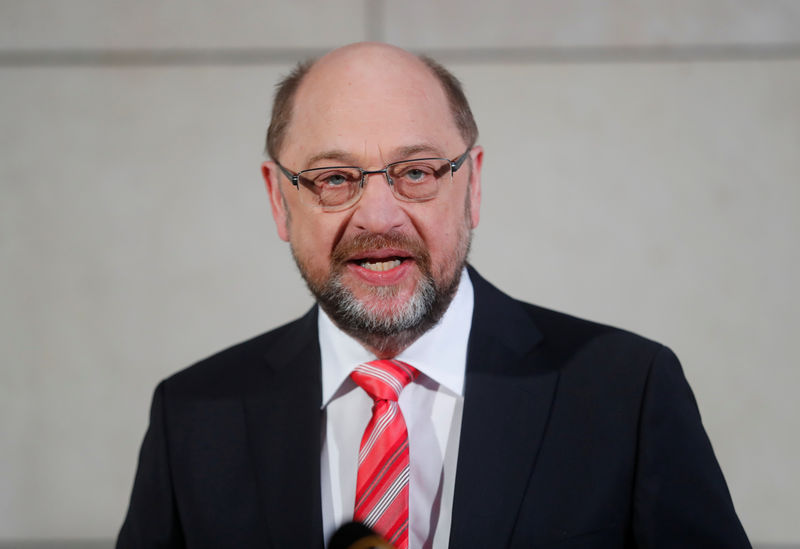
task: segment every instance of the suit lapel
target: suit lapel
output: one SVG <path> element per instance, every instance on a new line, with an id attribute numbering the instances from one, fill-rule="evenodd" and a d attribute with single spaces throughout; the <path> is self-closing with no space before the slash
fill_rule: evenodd
<path id="1" fill-rule="evenodd" d="M 498 540 L 510 540 L 518 509 L 534 466 L 557 383 L 558 372 L 549 370 L 543 360 L 536 358 L 536 346 L 543 337 L 520 305 L 484 280 L 470 267 L 470 277 L 475 288 L 475 306 L 468 348 L 465 394 L 450 539 L 450 547 L 498 546 Z M 316 308 L 287 328 L 279 356 L 265 357 L 263 367 L 253 370 L 244 401 L 249 446 L 269 538 L 274 548 L 297 546 L 319 547 L 323 546 L 320 489 L 320 458 L 322 425 L 320 356 L 317 331 L 317 312 Z"/>
<path id="2" fill-rule="evenodd" d="M 475 305 L 469 342 L 464 405 L 454 499 L 450 541 L 451 547 L 504 546 L 511 536 L 518 510 L 535 463 L 547 421 L 559 374 L 547 369 L 543 360 L 536 358 L 536 346 L 543 337 L 522 307 L 516 302 L 496 289 L 470 268 L 470 276 L 475 289 Z"/>
<path id="3" fill-rule="evenodd" d="M 275 548 L 299 546 L 306 547 L 319 547 L 323 546 L 320 496 L 321 392 L 320 356 L 317 333 L 317 313 L 315 308 L 304 317 L 289 327 L 283 335 L 280 350 L 281 355 L 265 357 L 264 367 L 254 372 L 246 391 L 245 404 L 248 439 L 269 538 Z"/>

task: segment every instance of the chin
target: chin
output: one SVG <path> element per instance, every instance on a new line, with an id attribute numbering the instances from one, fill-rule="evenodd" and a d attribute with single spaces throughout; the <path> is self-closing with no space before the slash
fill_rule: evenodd
<path id="1" fill-rule="evenodd" d="M 414 264 L 415 272 L 409 272 L 393 284 L 381 284 L 371 283 L 359 277 L 342 261 L 325 276 L 311 276 L 311 271 L 292 249 L 293 254 L 300 271 L 319 305 L 337 326 L 369 348 L 383 355 L 394 356 L 439 322 L 456 292 L 469 246 L 469 232 L 467 232 L 460 251 L 447 264 L 451 269 L 443 269 L 447 274 L 434 278 L 428 255 L 420 255 L 421 259 Z"/>
<path id="2" fill-rule="evenodd" d="M 397 285 L 375 286 L 353 289 L 342 283 L 341 278 L 335 277 L 317 297 L 320 304 L 336 323 L 345 331 L 356 332 L 362 337 L 365 332 L 384 336 L 395 335 L 408 330 L 413 330 L 423 323 L 430 312 L 436 297 L 436 291 L 432 283 L 426 279 L 417 282 L 413 288 L 407 289 Z"/>

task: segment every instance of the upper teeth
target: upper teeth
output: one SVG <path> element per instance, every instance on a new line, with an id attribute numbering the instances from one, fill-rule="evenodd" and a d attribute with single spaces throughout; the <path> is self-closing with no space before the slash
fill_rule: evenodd
<path id="1" fill-rule="evenodd" d="M 380 261 L 364 260 L 359 264 L 365 268 L 372 271 L 384 271 L 392 269 L 400 265 L 401 261 L 398 259 L 390 259 L 392 260 Z"/>

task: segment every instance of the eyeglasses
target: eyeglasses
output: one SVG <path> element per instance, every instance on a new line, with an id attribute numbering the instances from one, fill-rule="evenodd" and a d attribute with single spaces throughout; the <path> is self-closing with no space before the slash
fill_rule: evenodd
<path id="1" fill-rule="evenodd" d="M 361 198 L 368 174 L 383 174 L 397 199 L 408 202 L 419 202 L 431 200 L 437 196 L 441 183 L 446 180 L 452 181 L 453 175 L 467 159 L 471 146 L 462 155 L 452 161 L 446 158 L 422 158 L 399 161 L 388 164 L 384 169 L 367 171 L 355 166 L 338 166 L 314 168 L 292 173 L 275 160 L 278 167 L 298 190 L 302 200 L 311 205 L 320 207 L 325 211 L 341 211 L 354 205 Z"/>

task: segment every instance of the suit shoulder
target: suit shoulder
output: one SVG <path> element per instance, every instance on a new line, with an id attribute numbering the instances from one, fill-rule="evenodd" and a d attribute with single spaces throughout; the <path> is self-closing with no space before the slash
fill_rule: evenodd
<path id="1" fill-rule="evenodd" d="M 554 355 L 560 355 L 570 363 L 588 363 L 597 371 L 607 369 L 616 370 L 619 374 L 636 371 L 644 376 L 655 362 L 676 364 L 680 369 L 678 360 L 669 348 L 658 342 L 621 328 L 581 318 L 528 303 L 517 301 L 543 335 L 541 345 L 542 351 Z"/>
<path id="2" fill-rule="evenodd" d="M 265 368 L 270 357 L 283 356 L 308 346 L 312 342 L 317 342 L 317 312 L 315 307 L 302 317 L 247 340 L 231 346 L 197 362 L 165 379 L 162 383 L 171 392 L 216 392 L 223 393 L 229 390 L 239 391 L 244 383 L 253 377 L 254 371 Z"/>
<path id="3" fill-rule="evenodd" d="M 539 358 L 538 363 L 557 369 L 574 369 L 577 364 L 599 375 L 606 373 L 646 372 L 665 347 L 658 343 L 626 330 L 559 312 L 512 298 L 481 277 L 474 269 L 470 269 L 469 274 L 475 290 L 475 311 L 472 328 L 476 341 L 496 341 L 517 352 Z M 474 349 L 481 349 L 476 343 Z"/>
<path id="4" fill-rule="evenodd" d="M 609 337 L 633 344 L 648 346 L 661 346 L 659 343 L 626 329 L 591 320 L 521 301 L 515 300 L 518 304 L 524 308 L 531 319 L 548 338 L 557 340 L 572 339 L 593 339 L 603 337 Z"/>

